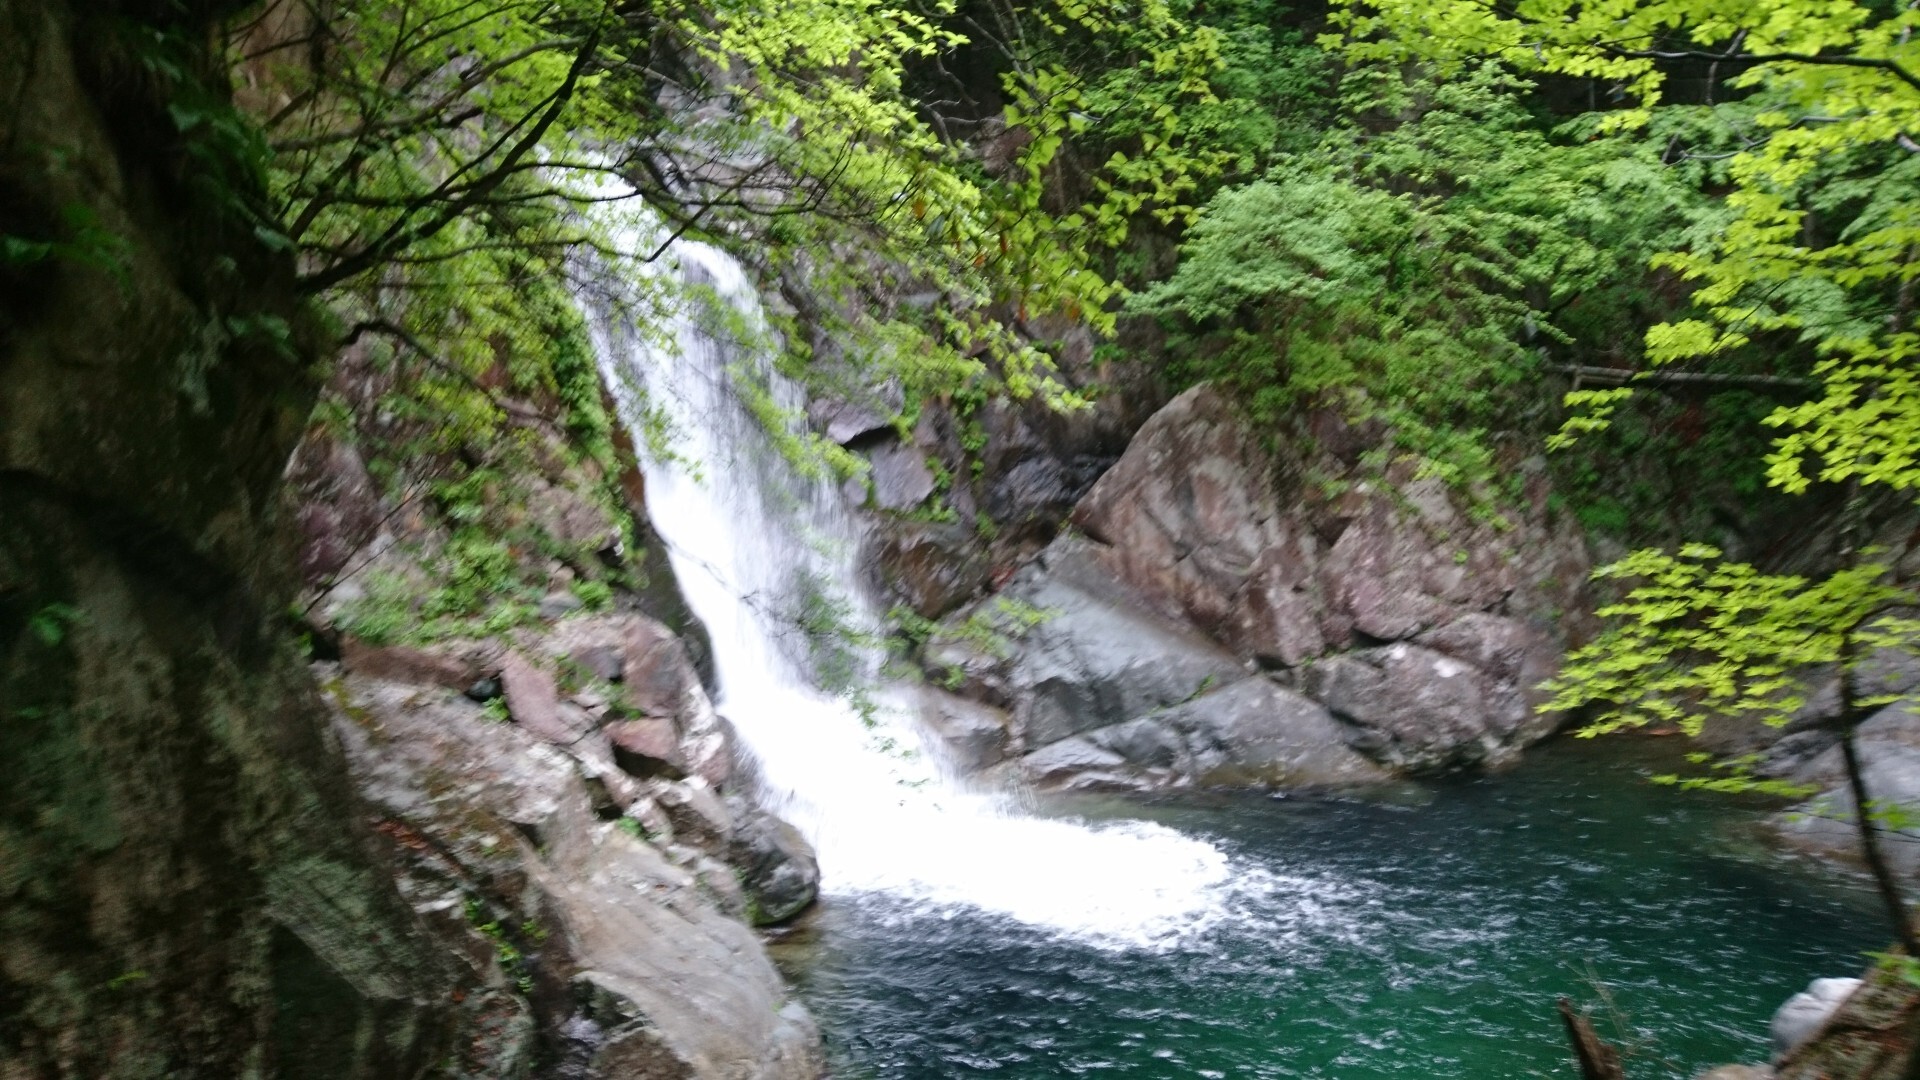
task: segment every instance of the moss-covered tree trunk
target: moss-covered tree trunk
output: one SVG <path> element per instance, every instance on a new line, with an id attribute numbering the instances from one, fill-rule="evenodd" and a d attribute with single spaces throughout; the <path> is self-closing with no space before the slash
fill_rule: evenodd
<path id="1" fill-rule="evenodd" d="M 288 595 L 275 512 L 283 464 L 305 421 L 314 390 L 290 262 L 258 240 L 245 208 L 256 196 L 223 113 L 224 79 L 207 50 L 215 0 L 0 0 L 0 1077 L 409 1077 L 434 1069 L 453 1038 L 453 973 L 425 944 L 367 842 L 316 697 L 282 622 Z"/>

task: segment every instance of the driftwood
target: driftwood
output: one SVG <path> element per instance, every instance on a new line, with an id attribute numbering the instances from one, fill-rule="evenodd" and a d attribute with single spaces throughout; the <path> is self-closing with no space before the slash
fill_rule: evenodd
<path id="1" fill-rule="evenodd" d="M 1582 1080 L 1626 1080 L 1617 1052 L 1596 1034 L 1589 1020 L 1576 1010 L 1568 998 L 1561 996 L 1556 1003 L 1568 1030 L 1568 1034 L 1581 1070 Z"/>

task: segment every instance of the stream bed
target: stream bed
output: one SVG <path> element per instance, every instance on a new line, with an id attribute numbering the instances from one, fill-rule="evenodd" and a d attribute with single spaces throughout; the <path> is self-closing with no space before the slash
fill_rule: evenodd
<path id="1" fill-rule="evenodd" d="M 1659 739 L 1559 740 L 1508 774 L 1411 787 L 1366 800 L 1205 795 L 1148 806 L 1084 802 L 1045 810 L 1086 818 L 1143 817 L 1213 843 L 1231 859 L 1235 884 L 1186 931 L 1152 944 L 1122 943 L 1040 929 L 980 909 L 879 892 L 835 895 L 780 952 L 825 1030 L 839 1079 L 1107 1076 L 1474 1080 L 1575 1075 L 1553 1000 L 1562 993 L 1595 1008 L 1600 1033 L 1625 1045 L 1633 1078 L 1690 1077 L 1705 1064 L 1766 1059 L 1766 1022 L 1781 1002 L 1816 976 L 1855 974 L 1884 936 L 1868 891 L 1818 866 L 1769 854 L 1753 833 L 1763 804 L 1657 786 L 1643 779 L 1681 749 Z"/>

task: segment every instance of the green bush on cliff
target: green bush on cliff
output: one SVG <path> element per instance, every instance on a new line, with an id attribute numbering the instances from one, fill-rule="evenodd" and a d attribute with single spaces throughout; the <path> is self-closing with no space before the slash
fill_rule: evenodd
<path id="1" fill-rule="evenodd" d="M 1647 297 L 1646 258 L 1702 214 L 1706 202 L 1686 177 L 1662 168 L 1655 146 L 1625 137 L 1573 141 L 1531 115 L 1525 101 L 1531 85 L 1496 64 L 1479 64 L 1444 79 L 1360 66 L 1342 77 L 1340 122 L 1312 148 L 1283 155 L 1263 178 L 1215 196 L 1185 240 L 1174 273 L 1133 300 L 1133 310 L 1159 317 L 1187 341 L 1180 378 L 1219 380 L 1269 423 L 1310 402 L 1329 403 L 1387 418 L 1402 449 L 1426 457 L 1458 482 L 1490 477 L 1489 434 L 1526 427 L 1533 399 L 1526 389 L 1550 367 L 1601 352 Z"/>
<path id="2" fill-rule="evenodd" d="M 1905 953 L 1920 955 L 1911 911 L 1880 845 L 1889 809 L 1872 798 L 1855 741 L 1856 728 L 1886 702 L 1864 689 L 1858 670 L 1877 650 L 1908 648 L 1920 630 L 1902 611 L 1917 599 L 1886 553 L 1867 549 L 1868 496 L 1876 487 L 1908 502 L 1920 485 L 1920 333 L 1913 328 L 1912 285 L 1920 275 L 1920 171 L 1909 132 L 1920 129 L 1920 12 L 1909 6 L 1776 0 L 1639 0 L 1603 5 L 1551 0 L 1505 9 L 1470 0 L 1350 0 L 1339 17 L 1349 56 L 1458 71 L 1491 54 L 1521 69 L 1611 80 L 1627 105 L 1594 121 L 1594 132 L 1631 132 L 1661 119 L 1672 59 L 1705 59 L 1730 67 L 1732 88 L 1750 106 L 1724 163 L 1725 209 L 1714 228 L 1676 239 L 1652 261 L 1690 283 L 1693 309 L 1647 327 L 1639 353 L 1650 370 L 1637 382 L 1658 386 L 1663 374 L 1712 379 L 1715 365 L 1767 344 L 1805 365 L 1801 393 L 1777 404 L 1764 420 L 1774 439 L 1765 456 L 1768 484 L 1794 496 L 1826 484 L 1842 505 L 1824 574 L 1772 574 L 1705 544 L 1635 552 L 1600 573 L 1629 583 L 1624 600 L 1603 610 L 1602 637 L 1570 658 L 1551 707 L 1594 709 L 1598 730 L 1668 721 L 1696 732 L 1704 716 L 1727 715 L 1783 723 L 1800 702 L 1805 668 L 1828 664 L 1837 676 L 1837 700 L 1823 720 L 1838 735 L 1861 849 Z M 1601 429 L 1633 387 L 1574 395 L 1571 404 L 1595 411 L 1570 424 L 1569 435 Z M 1752 786 L 1736 773 L 1703 786 Z M 1667 145 L 1690 150 L 1682 130 Z M 1680 114 L 1690 124 L 1706 119 L 1696 110 Z"/>

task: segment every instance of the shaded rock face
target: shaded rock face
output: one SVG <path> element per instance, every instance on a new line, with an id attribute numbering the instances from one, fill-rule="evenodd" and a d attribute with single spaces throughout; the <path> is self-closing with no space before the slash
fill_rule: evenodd
<path id="1" fill-rule="evenodd" d="M 1857 863 L 1861 860 L 1854 802 L 1846 781 L 1842 752 L 1832 731 L 1816 728 L 1785 736 L 1773 748 L 1761 769 L 1771 776 L 1818 789 L 1818 793 L 1801 804 L 1770 819 L 1769 828 L 1786 846 L 1825 858 Z M 1920 805 L 1920 703 L 1910 699 L 1886 707 L 1855 729 L 1856 746 L 1862 763 L 1862 778 L 1871 801 L 1895 804 L 1910 809 Z M 1909 826 L 1894 833 L 1881 849 L 1895 872 L 1912 881 L 1920 878 L 1920 830 Z"/>
<path id="2" fill-rule="evenodd" d="M 10 89 L 0 117 L 0 233 L 32 241 L 73 242 L 66 224 L 82 214 L 116 244 L 93 260 L 61 254 L 0 267 L 0 942 L 0 1074 L 25 1077 L 418 1077 L 484 1040 L 488 996 L 430 944 L 351 810 L 356 803 L 322 706 L 280 620 L 293 593 L 291 548 L 278 515 L 279 478 L 313 399 L 301 310 L 292 295 L 292 267 L 208 198 L 164 101 L 123 51 L 162 32 L 181 50 L 182 81 L 214 68 L 197 44 L 234 5 L 0 0 L 0 80 Z M 223 329 L 264 315 L 293 328 L 291 349 Z M 491 1044 L 510 1057 L 511 1031 Z"/>
<path id="3" fill-rule="evenodd" d="M 351 557 L 377 535 L 385 515 L 377 488 L 355 448 L 316 431 L 300 443 L 288 468 L 288 485 L 304 493 L 295 523 L 300 539 L 300 572 L 304 580 L 318 580 L 338 573 L 347 567 Z"/>
<path id="4" fill-rule="evenodd" d="M 867 387 L 849 370 L 833 375 L 844 347 L 830 335 L 815 334 L 815 373 L 825 372 L 807 409 L 816 432 L 865 456 L 871 465 L 870 489 L 852 491 L 854 503 L 863 504 L 870 527 L 864 557 L 893 598 L 927 619 L 942 617 L 1001 583 L 1056 536 L 1072 507 L 1124 451 L 1131 436 L 1168 396 L 1151 364 L 1110 367 L 1096 360 L 1092 332 L 1076 321 L 1054 316 L 1018 320 L 1004 311 L 1019 338 L 1053 356 L 1056 377 L 1066 389 L 1097 390 L 1086 409 L 1059 411 L 1037 396 L 1020 402 L 999 395 L 982 403 L 920 402 L 918 424 L 902 439 L 890 420 L 901 410 L 905 397 L 897 382 Z M 931 295 L 896 297 L 895 302 L 917 306 L 937 300 Z"/>
<path id="5" fill-rule="evenodd" d="M 1585 631 L 1587 554 L 1574 522 L 1550 520 L 1542 472 L 1528 462 L 1527 502 L 1500 521 L 1472 513 L 1439 481 L 1397 464 L 1381 477 L 1356 465 L 1381 434 L 1317 417 L 1315 449 L 1290 455 L 1267 449 L 1222 395 L 1203 385 L 1179 396 L 1153 416 L 1071 513 L 1083 537 L 1063 536 L 992 598 L 957 612 L 924 657 L 936 677 L 955 681 L 967 695 L 1008 710 L 1012 745 L 1027 757 L 1029 777 L 1047 785 L 1135 783 L 1153 786 L 1269 775 L 1308 784 L 1352 782 L 1382 775 L 1504 763 L 1556 725 L 1536 712 L 1538 683 L 1552 674 L 1569 638 Z M 1049 612 L 1046 621 L 997 650 L 969 642 L 1003 599 Z M 1244 742 L 1196 743 L 1192 715 L 1208 713 L 1207 730 L 1243 729 L 1231 718 L 1258 713 L 1269 730 Z M 1338 751 L 1305 756 L 1251 746 L 1310 748 L 1332 739 Z M 1159 712 L 1185 708 L 1173 731 Z"/>
<path id="6" fill-rule="evenodd" d="M 929 615 L 942 615 L 952 611 L 988 588 L 992 571 L 988 556 L 974 530 L 957 523 L 889 519 L 878 522 L 869 541 L 870 563 L 878 568 L 886 588 L 916 612 Z"/>

